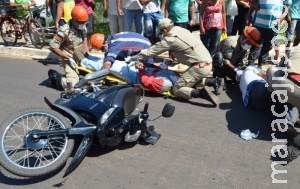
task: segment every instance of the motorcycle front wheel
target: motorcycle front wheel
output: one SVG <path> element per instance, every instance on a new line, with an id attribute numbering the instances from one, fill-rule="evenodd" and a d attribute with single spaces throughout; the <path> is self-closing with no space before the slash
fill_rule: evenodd
<path id="1" fill-rule="evenodd" d="M 37 139 L 31 134 L 34 131 L 47 131 L 52 130 L 67 129 L 71 127 L 70 122 L 63 116 L 52 110 L 44 108 L 29 108 L 12 115 L 1 124 L 0 139 L 0 162 L 2 166 L 10 172 L 17 175 L 27 177 L 34 177 L 48 174 L 56 170 L 65 164 L 73 149 L 74 145 L 74 139 L 70 138 L 65 134 L 60 134 L 50 135 Z"/>

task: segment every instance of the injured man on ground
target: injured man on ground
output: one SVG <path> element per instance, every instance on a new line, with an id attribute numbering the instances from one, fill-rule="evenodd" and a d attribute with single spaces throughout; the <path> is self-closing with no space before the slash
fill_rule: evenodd
<path id="1" fill-rule="evenodd" d="M 177 80 L 179 76 L 179 72 L 181 72 L 188 68 L 183 65 L 179 64 L 173 67 L 168 67 L 168 69 L 162 66 L 156 66 L 154 65 L 150 67 L 146 67 L 145 69 L 141 70 L 137 69 L 135 65 L 136 61 L 130 61 L 130 62 L 115 60 L 115 61 L 109 71 L 110 74 L 115 76 L 123 80 L 128 83 L 141 84 L 148 89 L 153 92 L 161 93 L 167 91 L 169 91 Z M 103 65 L 103 59 L 97 57 L 90 55 L 81 61 L 81 66 L 87 69 L 96 71 L 101 69 Z M 163 62 L 161 65 L 165 65 Z"/>

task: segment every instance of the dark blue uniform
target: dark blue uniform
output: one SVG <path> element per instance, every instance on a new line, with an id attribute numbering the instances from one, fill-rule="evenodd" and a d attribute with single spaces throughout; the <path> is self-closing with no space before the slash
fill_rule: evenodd
<path id="1" fill-rule="evenodd" d="M 104 62 L 109 60 L 112 64 L 116 60 L 123 60 L 128 56 L 132 56 L 138 54 L 142 49 L 146 49 L 150 47 L 151 45 L 150 41 L 145 37 L 140 34 L 133 32 L 122 32 L 108 37 L 107 42 L 108 40 L 108 51 L 105 57 Z M 153 60 L 150 60 L 146 63 L 153 63 Z"/>

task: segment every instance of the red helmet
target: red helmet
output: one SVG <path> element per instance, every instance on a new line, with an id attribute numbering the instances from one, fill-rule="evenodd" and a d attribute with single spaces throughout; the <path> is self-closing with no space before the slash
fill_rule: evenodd
<path id="1" fill-rule="evenodd" d="M 248 40 L 251 44 L 252 45 L 257 46 L 255 47 L 260 47 L 261 44 L 260 43 L 261 35 L 259 31 L 260 30 L 258 30 L 254 27 L 250 26 L 252 27 L 248 27 L 244 29 L 243 33 L 244 35 Z"/>
<path id="2" fill-rule="evenodd" d="M 92 35 L 90 39 L 90 41 L 91 47 L 97 50 L 100 50 L 102 47 L 105 39 L 105 35 L 100 33 L 96 33 Z"/>
<path id="3" fill-rule="evenodd" d="M 84 7 L 80 6 L 76 6 L 72 9 L 71 14 L 72 18 L 77 21 L 81 22 L 85 22 L 88 21 L 88 15 L 87 11 Z"/>

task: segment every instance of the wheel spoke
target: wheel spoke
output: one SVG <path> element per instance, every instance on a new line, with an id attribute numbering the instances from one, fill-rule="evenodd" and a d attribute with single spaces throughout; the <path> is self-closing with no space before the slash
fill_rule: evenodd
<path id="1" fill-rule="evenodd" d="M 25 148 L 21 148 L 21 145 L 19 146 L 15 148 L 16 147 L 11 147 L 15 149 L 11 150 L 12 151 L 6 154 L 11 157 L 12 157 L 21 149 L 27 149 Z M 6 146 L 9 147 L 11 146 Z"/>
<path id="2" fill-rule="evenodd" d="M 43 114 L 41 117 L 37 116 L 37 118 L 32 117 L 34 118 L 33 119 L 35 122 L 35 124 L 33 128 L 34 129 L 37 127 L 42 130 L 41 124 L 42 126 L 42 124 L 45 120 L 41 122 L 41 121 L 43 117 Z"/>
<path id="3" fill-rule="evenodd" d="M 33 44 L 36 48 L 42 48 L 44 46 L 45 40 L 45 36 L 43 28 L 41 24 L 35 20 L 31 20 L 30 23 L 29 28 L 28 32 L 29 30 L 30 37 Z"/>
<path id="4" fill-rule="evenodd" d="M 9 118 L 6 122 L 3 123 L 4 127 L 1 131 L 0 138 L 0 150 L 1 148 L 0 157 L 2 166 L 13 173 L 23 176 L 37 176 L 46 174 L 60 167 L 66 162 L 72 151 L 74 144 L 74 140 L 68 138 L 66 134 L 58 134 L 46 136 L 37 139 L 33 137 L 34 132 L 54 130 L 64 129 L 68 129 L 70 126 L 63 116 L 51 110 L 43 108 L 32 108 L 30 109 L 24 110 Z"/>
<path id="5" fill-rule="evenodd" d="M 30 156 L 30 155 L 34 153 L 35 151 L 30 152 L 32 153 L 27 153 L 30 151 L 27 149 L 26 149 L 23 156 L 20 157 L 14 161 L 16 163 L 20 165 L 23 161 L 23 166 L 25 166 L 25 164 L 24 163 L 26 162 L 26 158 L 27 160 Z"/>
<path id="6" fill-rule="evenodd" d="M 43 164 L 43 159 L 47 161 L 49 163 L 51 163 L 51 161 L 50 161 L 46 158 L 43 156 L 44 149 L 43 148 L 41 152 L 37 152 L 37 153 L 36 155 L 37 159 L 36 163 L 39 163 L 39 167 L 42 165 L 40 164 L 44 165 L 48 165 L 44 163 Z M 34 167 L 37 167 L 35 165 L 37 164 L 35 164 Z"/>
<path id="7" fill-rule="evenodd" d="M 16 138 L 20 139 L 21 142 L 23 142 L 23 138 L 18 134 L 14 131 L 15 130 L 11 128 L 9 132 L 8 130 L 8 134 L 14 135 L 10 133 L 12 132 L 13 133 L 14 133 Z"/>
<path id="8" fill-rule="evenodd" d="M 48 148 L 51 153 L 52 156 L 53 152 L 56 156 L 59 156 L 59 152 L 58 154 L 57 152 L 53 146 L 49 143 L 48 144 L 50 145 L 44 146 Z"/>
<path id="9" fill-rule="evenodd" d="M 64 145 L 66 140 L 64 139 L 66 138 L 60 137 L 61 138 L 56 137 L 54 138 L 50 138 L 54 141 L 50 141 L 49 144 L 54 143 L 54 142 L 58 143 L 62 145 Z M 64 142 L 60 142 L 58 139 L 65 141 Z M 54 139 L 56 140 L 53 140 Z"/>
<path id="10" fill-rule="evenodd" d="M 6 45 L 12 46 L 16 43 L 17 39 L 16 32 L 13 20 L 12 20 L 9 18 L 3 18 L 1 24 L 0 29 L 1 27 L 1 36 L 3 40 Z"/>

